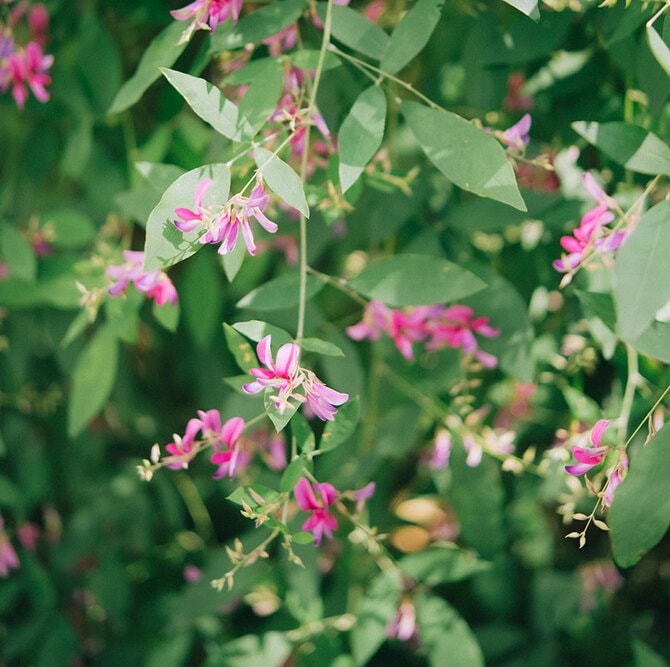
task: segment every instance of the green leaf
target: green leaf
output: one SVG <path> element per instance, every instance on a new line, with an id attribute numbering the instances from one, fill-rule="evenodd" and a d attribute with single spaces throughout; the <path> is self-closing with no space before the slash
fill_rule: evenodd
<path id="1" fill-rule="evenodd" d="M 349 400 L 346 404 L 339 407 L 334 421 L 329 421 L 325 426 L 319 445 L 319 451 L 324 452 L 329 451 L 335 448 L 341 444 L 354 433 L 360 417 L 360 402 L 358 397 Z"/>
<path id="2" fill-rule="evenodd" d="M 247 504 L 251 509 L 256 510 L 264 506 L 275 504 L 281 502 L 281 495 L 276 491 L 268 487 L 258 484 L 254 484 L 237 487 L 232 493 L 227 496 L 227 499 L 236 504 L 240 505 Z M 263 499 L 263 504 L 259 503 L 249 492 L 251 488 L 255 495 Z"/>
<path id="3" fill-rule="evenodd" d="M 643 215 L 618 252 L 614 272 L 614 297 L 617 308 L 617 318 L 620 336 L 630 342 L 644 332 L 653 320 L 656 312 L 670 300 L 670 283 L 667 279 L 667 262 L 670 255 L 670 202 L 663 201 L 653 207 Z"/>
<path id="4" fill-rule="evenodd" d="M 314 49 L 302 49 L 289 55 L 290 61 L 292 65 L 298 68 L 308 70 L 316 70 L 320 59 L 320 50 Z M 342 65 L 341 59 L 335 54 L 330 52 L 326 52 L 323 62 L 323 66 L 322 71 L 332 70 Z"/>
<path id="5" fill-rule="evenodd" d="M 167 268 L 191 256 L 204 246 L 197 241 L 204 231 L 200 228 L 183 234 L 174 224 L 176 207 L 190 208 L 194 206 L 195 191 L 202 178 L 211 178 L 214 182 L 204 196 L 203 205 L 223 205 L 229 199 L 230 183 L 230 170 L 225 164 L 210 164 L 187 172 L 175 180 L 167 189 L 150 215 L 147 224 L 145 247 L 146 252 L 144 270 L 150 271 L 156 268 Z"/>
<path id="6" fill-rule="evenodd" d="M 84 349 L 77 361 L 73 371 L 71 392 L 68 404 L 68 433 L 69 437 L 75 437 L 81 433 L 92 418 L 104 407 L 113 389 L 117 373 L 118 357 L 118 343 L 116 338 L 109 327 L 100 328 Z"/>
<path id="7" fill-rule="evenodd" d="M 389 43 L 381 60 L 380 67 L 383 71 L 393 74 L 398 72 L 423 50 L 440 19 L 444 0 L 418 0 L 415 4 L 404 16 L 391 35 Z"/>
<path id="8" fill-rule="evenodd" d="M 579 121 L 572 123 L 571 127 L 580 135 L 615 161 L 628 169 L 639 173 L 651 175 L 661 174 L 670 175 L 670 147 L 656 135 L 638 126 L 621 122 L 602 123 Z"/>
<path id="9" fill-rule="evenodd" d="M 245 243 L 237 243 L 232 251 L 228 252 L 221 256 L 221 261 L 226 277 L 230 283 L 232 282 L 241 268 L 247 256 L 247 251 Z"/>
<path id="10" fill-rule="evenodd" d="M 4 222 L 0 224 L 0 256 L 2 256 L 9 269 L 9 274 L 14 278 L 32 283 L 35 281 L 37 273 L 37 259 L 34 251 L 30 243 L 20 232 L 17 228 L 10 224 Z"/>
<path id="11" fill-rule="evenodd" d="M 646 35 L 648 44 L 652 53 L 663 70 L 670 76 L 670 49 L 652 25 L 648 25 L 646 28 Z"/>
<path id="12" fill-rule="evenodd" d="M 108 112 L 110 114 L 120 113 L 135 104 L 150 85 L 160 77 L 160 67 L 168 67 L 174 63 L 185 48 L 186 43 L 178 44 L 184 26 L 175 20 L 153 40 L 144 53 L 136 71 L 130 79 L 126 81 L 117 93 Z"/>
<path id="13" fill-rule="evenodd" d="M 598 317 L 610 330 L 615 331 L 616 325 L 616 313 L 613 299 L 611 293 L 605 293 L 587 292 L 580 290 L 575 290 L 575 293 L 579 300 L 586 317 Z"/>
<path id="14" fill-rule="evenodd" d="M 222 95 L 218 88 L 203 79 L 170 69 L 163 68 L 160 70 L 171 84 L 183 97 L 196 114 L 224 136 L 234 141 L 240 141 L 251 138 L 254 133 L 252 127 L 240 112 L 237 106 Z"/>
<path id="15" fill-rule="evenodd" d="M 479 278 L 469 271 L 440 257 L 425 255 L 400 254 L 371 263 L 348 283 L 351 288 L 371 299 L 375 299 L 393 307 L 440 304 L 459 300 L 484 288 L 486 284 Z"/>
<path id="16" fill-rule="evenodd" d="M 276 407 L 275 400 L 271 397 L 277 392 L 272 388 L 265 389 L 264 400 L 264 404 L 266 413 L 272 422 L 277 433 L 284 429 L 296 412 L 299 406 L 297 403 L 291 403 L 281 411 Z"/>
<path id="17" fill-rule="evenodd" d="M 615 560 L 620 567 L 630 567 L 639 561 L 642 556 L 658 543 L 665 534 L 670 524 L 670 496 L 667 492 L 667 481 L 670 477 L 670 423 L 666 423 L 631 459 L 630 466 L 627 476 L 616 490 L 613 501 L 608 513 L 607 522 L 610 529 L 613 552 Z"/>
<path id="18" fill-rule="evenodd" d="M 332 5 L 332 24 L 331 31 L 334 38 L 343 44 L 366 56 L 379 60 L 383 57 L 388 47 L 391 38 L 375 23 L 359 12 L 347 6 L 341 5 Z M 317 2 L 317 13 L 322 21 L 325 21 L 327 4 L 323 2 Z"/>
<path id="19" fill-rule="evenodd" d="M 298 450 L 303 453 L 309 453 L 315 450 L 315 436 L 311 427 L 305 418 L 301 414 L 296 413 L 291 422 L 291 431 L 292 435 L 295 439 Z"/>
<path id="20" fill-rule="evenodd" d="M 341 348 L 333 343 L 317 338 L 309 337 L 307 338 L 303 338 L 300 342 L 301 349 L 327 356 L 344 357 L 344 353 Z"/>
<path id="21" fill-rule="evenodd" d="M 461 549 L 455 545 L 447 543 L 443 546 L 430 548 L 404 557 L 398 563 L 403 572 L 418 582 L 432 587 L 443 583 L 461 581 L 490 568 L 490 563 L 478 559 L 474 553 Z"/>
<path id="22" fill-rule="evenodd" d="M 234 73 L 237 81 L 250 84 L 239 104 L 239 110 L 243 117 L 247 119 L 252 127 L 254 134 L 260 130 L 274 112 L 284 86 L 284 69 L 282 60 L 275 58 L 265 58 L 260 60 L 256 60 Z M 228 76 L 225 83 L 230 83 Z M 245 76 L 247 70 L 252 70 Z"/>
<path id="23" fill-rule="evenodd" d="M 633 651 L 635 667 L 668 667 L 668 663 L 663 657 L 642 641 L 633 638 L 631 646 Z"/>
<path id="24" fill-rule="evenodd" d="M 295 274 L 287 274 L 274 279 L 253 290 L 240 300 L 237 304 L 237 308 L 249 308 L 264 311 L 287 308 L 297 305 L 299 301 L 299 276 Z M 306 298 L 310 299 L 318 293 L 323 287 L 323 282 L 311 275 L 307 277 Z"/>
<path id="25" fill-rule="evenodd" d="M 253 152 L 255 161 L 263 178 L 272 191 L 287 203 L 308 218 L 309 214 L 309 207 L 307 203 L 301 179 L 292 168 L 267 149 L 256 147 Z"/>
<path id="26" fill-rule="evenodd" d="M 259 342 L 268 335 L 272 336 L 272 348 L 277 347 L 286 343 L 292 342 L 293 338 L 288 332 L 281 328 L 265 322 L 257 320 L 248 320 L 250 321 L 239 322 L 232 325 L 234 329 L 253 341 Z"/>
<path id="27" fill-rule="evenodd" d="M 484 197 L 489 197 L 525 211 L 526 207 L 519 191 L 513 169 L 502 146 L 493 136 L 453 113 L 429 108 L 417 102 L 402 102 L 402 110 L 412 132 L 428 157 L 445 176 L 459 187 Z"/>
<path id="28" fill-rule="evenodd" d="M 430 667 L 443 667 L 445 656 L 449 656 L 449 660 L 460 667 L 484 667 L 484 657 L 480 647 L 474 635 L 466 622 L 455 609 L 442 599 L 427 593 L 416 595 L 415 602 L 418 630 L 423 644 L 427 650 Z"/>
<path id="29" fill-rule="evenodd" d="M 292 492 L 299 479 L 304 476 L 305 470 L 312 472 L 313 468 L 312 462 L 303 457 L 298 457 L 291 462 L 282 474 L 280 485 L 280 489 L 282 493 L 288 493 Z"/>
<path id="30" fill-rule="evenodd" d="M 396 570 L 389 570 L 376 576 L 360 600 L 357 615 L 357 621 L 351 632 L 351 646 L 353 655 L 357 665 L 361 666 L 366 664 L 385 640 L 387 626 L 396 616 L 401 597 L 402 583 L 400 572 Z"/>
<path id="31" fill-rule="evenodd" d="M 229 51 L 242 48 L 248 44 L 258 44 L 267 38 L 276 34 L 293 23 L 301 16 L 306 4 L 306 0 L 282 0 L 282 2 L 273 2 L 242 17 L 236 25 L 230 22 L 218 27 L 211 37 L 211 52 Z"/>
<path id="32" fill-rule="evenodd" d="M 255 353 L 250 343 L 231 326 L 224 322 L 223 327 L 228 349 L 231 353 L 240 369 L 247 372 L 252 368 L 257 367 L 258 361 Z"/>
<path id="33" fill-rule="evenodd" d="M 656 359 L 665 363 L 670 364 L 670 324 L 666 322 L 654 321 L 640 336 L 630 342 L 634 349 L 646 356 Z"/>
<path id="34" fill-rule="evenodd" d="M 365 167 L 378 150 L 383 140 L 387 108 L 386 97 L 380 86 L 372 86 L 362 92 L 356 100 L 342 123 L 338 136 L 339 158 L 339 175 L 342 191 L 346 192 L 359 178 Z"/>
<path id="35" fill-rule="evenodd" d="M 508 4 L 532 19 L 537 22 L 540 18 L 540 14 L 538 6 L 538 0 L 503 0 Z"/>

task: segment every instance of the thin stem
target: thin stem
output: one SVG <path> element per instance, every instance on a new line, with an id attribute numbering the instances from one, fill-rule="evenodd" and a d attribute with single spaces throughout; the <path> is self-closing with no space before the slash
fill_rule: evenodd
<path id="1" fill-rule="evenodd" d="M 307 221 L 305 216 L 301 213 L 299 225 L 300 234 L 299 249 L 300 254 L 299 273 L 299 294 L 298 321 L 296 329 L 296 338 L 299 342 L 304 335 L 306 300 L 307 268 Z M 307 109 L 308 116 L 312 116 L 316 108 L 316 98 L 331 34 L 332 12 L 333 0 L 328 0 L 321 47 L 313 82 L 310 93 Z M 310 146 L 311 124 L 307 124 L 305 130 L 300 175 L 302 183 L 306 184 L 308 167 L 308 155 Z"/>
<path id="2" fill-rule="evenodd" d="M 656 409 L 670 391 L 670 385 L 668 385 L 646 414 L 644 418 L 640 422 L 636 428 L 624 444 L 624 448 L 627 448 L 630 443 L 647 421 L 653 414 Z"/>
<path id="3" fill-rule="evenodd" d="M 346 280 L 325 274 L 311 267 L 307 266 L 307 271 L 321 280 L 325 283 L 329 284 L 336 288 L 364 307 L 367 306 L 368 301 L 362 297 L 356 292 L 349 288 Z"/>

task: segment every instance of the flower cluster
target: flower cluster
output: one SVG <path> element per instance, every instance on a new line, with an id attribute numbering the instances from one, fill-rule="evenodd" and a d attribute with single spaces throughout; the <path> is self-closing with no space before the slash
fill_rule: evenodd
<path id="1" fill-rule="evenodd" d="M 572 454 L 578 463 L 565 466 L 565 470 L 571 475 L 580 476 L 588 472 L 603 461 L 608 453 L 612 449 L 610 446 L 601 444 L 603 433 L 610 424 L 610 420 L 599 420 L 593 427 L 590 434 L 590 440 L 593 447 L 572 446 Z M 622 481 L 628 466 L 628 458 L 626 452 L 620 449 L 618 462 L 610 473 L 602 495 L 602 507 L 610 507 L 612 502 L 615 491 Z"/>
<path id="2" fill-rule="evenodd" d="M 15 42 L 15 28 L 27 9 L 27 3 L 18 3 L 10 13 L 6 24 L 0 21 L 0 94 L 6 92 L 11 86 L 13 99 L 20 109 L 24 108 L 30 90 L 39 102 L 47 102 L 50 96 L 46 87 L 52 82 L 48 72 L 53 63 L 53 56 L 43 54 L 43 47 L 47 40 L 49 18 L 45 7 L 41 4 L 34 5 L 28 9 L 27 18 L 31 39 L 27 44 L 21 45 Z"/>
<path id="3" fill-rule="evenodd" d="M 598 202 L 596 206 L 588 211 L 581 219 L 579 226 L 574 229 L 572 236 L 563 236 L 559 241 L 568 254 L 553 262 L 553 268 L 562 273 L 570 273 L 581 264 L 589 253 L 593 251 L 601 253 L 616 250 L 624 241 L 628 232 L 613 232 L 605 226 L 615 220 L 618 207 L 617 201 L 605 194 L 592 175 L 588 172 L 583 175 L 583 184 L 588 193 Z"/>
<path id="4" fill-rule="evenodd" d="M 191 23 L 182 35 L 180 42 L 187 42 L 195 30 L 200 29 L 211 31 L 215 30 L 218 24 L 226 21 L 232 16 L 233 22 L 237 23 L 244 0 L 197 0 L 179 9 L 169 12 L 175 20 L 185 21 L 192 19 Z"/>
<path id="5" fill-rule="evenodd" d="M 279 413 L 284 413 L 288 409 L 304 403 L 310 412 L 323 421 L 333 421 L 337 410 L 335 406 L 340 406 L 348 400 L 348 394 L 335 391 L 324 384 L 312 371 L 302 368 L 299 364 L 300 346 L 295 343 L 284 344 L 278 349 L 275 360 L 272 355 L 271 344 L 271 336 L 268 335 L 259 342 L 256 349 L 259 359 L 267 368 L 251 368 L 249 372 L 256 380 L 243 386 L 244 391 L 250 395 L 266 390 Z"/>
<path id="6" fill-rule="evenodd" d="M 231 479 L 251 462 L 253 450 L 258 451 L 272 470 L 283 470 L 287 464 L 285 442 L 279 434 L 269 435 L 262 429 L 242 438 L 246 425 L 241 417 L 233 417 L 222 423 L 221 413 L 214 408 L 206 411 L 197 410 L 198 417 L 188 421 L 183 435 L 173 434 L 173 441 L 164 447 L 168 455 L 163 457 L 162 464 L 171 469 L 186 469 L 197 454 L 205 448 L 211 448 L 213 452 L 210 457 L 210 462 L 218 467 L 212 476 L 217 479 L 227 476 Z"/>
<path id="7" fill-rule="evenodd" d="M 255 255 L 256 248 L 250 223 L 250 217 L 255 218 L 263 228 L 270 233 L 275 233 L 279 227 L 265 216 L 264 211 L 269 202 L 269 196 L 265 193 L 262 181 L 259 175 L 249 198 L 238 193 L 222 206 L 205 205 L 203 201 L 206 193 L 214 182 L 207 178 L 201 180 L 195 191 L 195 210 L 184 208 L 177 208 L 174 213 L 180 220 L 174 220 L 175 225 L 181 232 L 190 232 L 200 228 L 205 229 L 198 240 L 201 244 L 221 244 L 217 252 L 222 255 L 230 252 L 235 248 L 240 230 L 249 255 Z"/>
<path id="8" fill-rule="evenodd" d="M 379 301 L 373 300 L 367 304 L 361 322 L 346 329 L 347 335 L 355 340 L 369 339 L 378 340 L 383 332 L 392 338 L 396 346 L 406 359 L 414 361 L 413 343 L 424 342 L 426 350 L 435 350 L 447 347 L 461 349 L 467 354 L 471 354 L 485 367 L 492 368 L 497 365 L 496 357 L 480 349 L 475 334 L 490 338 L 498 336 L 499 330 L 489 325 L 489 317 L 475 317 L 472 309 L 466 305 L 442 306 L 419 306 L 402 310 L 394 310 Z"/>
<path id="9" fill-rule="evenodd" d="M 113 297 L 125 294 L 128 284 L 132 282 L 136 290 L 146 293 L 149 298 L 153 298 L 159 306 L 169 302 L 176 306 L 178 298 L 177 291 L 168 276 L 158 268 L 148 272 L 142 271 L 145 258 L 145 253 L 141 251 L 123 251 L 126 264 L 109 266 L 106 271 L 106 277 L 114 282 L 108 287 L 108 294 Z"/>

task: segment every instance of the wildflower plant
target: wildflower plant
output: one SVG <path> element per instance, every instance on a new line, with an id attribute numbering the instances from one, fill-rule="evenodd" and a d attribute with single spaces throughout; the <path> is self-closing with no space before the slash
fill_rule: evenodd
<path id="1" fill-rule="evenodd" d="M 670 248 L 668 93 L 667 3 L 575 3 L 499 0 L 491 3 L 201 0 L 167 10 L 93 2 L 80 18 L 59 0 L 46 5 L 0 0 L 0 138 L 12 147 L 0 175 L 0 331 L 0 453 L 11 464 L 0 473 L 0 576 L 10 584 L 0 601 L 13 619 L 0 625 L 7 660 L 46 665 L 56 650 L 61 663 L 124 662 L 288 665 L 445 664 L 561 664 L 578 654 L 580 662 L 655 661 L 651 644 L 669 658 L 670 645 L 638 622 L 625 634 L 590 622 L 591 615 L 609 613 L 639 582 L 624 571 L 643 559 L 657 584 L 666 576 L 659 557 L 670 521 L 666 487 L 670 466 L 667 418 L 670 292 L 666 263 Z M 126 29 L 146 21 L 145 32 L 164 26 L 140 56 L 142 36 Z M 618 48 L 639 54 L 630 66 Z"/>

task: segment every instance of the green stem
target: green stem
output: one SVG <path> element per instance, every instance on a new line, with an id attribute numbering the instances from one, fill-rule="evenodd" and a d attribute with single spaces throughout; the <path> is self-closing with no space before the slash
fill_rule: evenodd
<path id="1" fill-rule="evenodd" d="M 299 274 L 299 296 L 298 319 L 296 330 L 296 338 L 299 342 L 304 335 L 306 300 L 307 266 L 307 221 L 305 216 L 301 213 L 299 232 L 300 236 L 299 249 L 300 253 Z M 325 60 L 325 56 L 330 42 L 333 0 L 328 0 L 321 47 L 307 108 L 308 116 L 312 116 L 316 108 L 316 98 Z M 308 157 L 310 144 L 311 124 L 307 124 L 305 130 L 303 150 L 300 175 L 303 186 L 307 179 Z"/>

